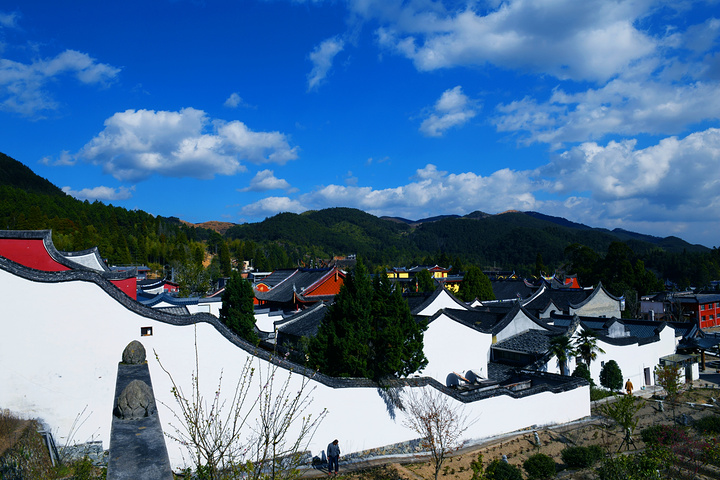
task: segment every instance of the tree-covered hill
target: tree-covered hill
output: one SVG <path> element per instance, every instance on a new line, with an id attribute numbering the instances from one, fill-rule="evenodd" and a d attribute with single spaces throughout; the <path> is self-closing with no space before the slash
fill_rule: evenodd
<path id="1" fill-rule="evenodd" d="M 363 258 L 370 268 L 427 264 L 492 267 L 531 276 L 541 267 L 547 274 L 562 268 L 567 273 L 580 266 L 578 258 L 604 258 L 614 242 L 623 242 L 631 262 L 641 261 L 663 280 L 668 279 L 681 285 L 703 285 L 720 278 L 720 251 L 686 242 L 676 237 L 660 238 L 619 229 L 614 230 L 600 229 L 535 212 L 511 211 L 495 215 L 477 211 L 464 216 L 440 216 L 413 221 L 396 217 L 380 218 L 353 208 L 331 208 L 299 214 L 281 213 L 261 222 L 223 227 L 217 231 L 190 225 L 176 218 L 155 217 L 143 211 L 132 211 L 101 203 L 76 200 L 10 157 L 0 154 L 0 229 L 52 229 L 54 242 L 59 249 L 70 251 L 98 246 L 112 264 L 151 264 L 158 268 L 206 261 L 205 253 L 216 254 L 221 260 L 212 275 L 229 275 L 231 261 L 247 261 L 260 270 L 300 266 L 317 266 L 334 256 L 355 254 Z"/>

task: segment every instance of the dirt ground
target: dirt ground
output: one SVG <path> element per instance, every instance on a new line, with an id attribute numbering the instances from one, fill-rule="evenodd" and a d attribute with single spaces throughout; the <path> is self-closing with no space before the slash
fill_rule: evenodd
<path id="1" fill-rule="evenodd" d="M 608 452 L 617 452 L 625 437 L 618 427 L 608 424 L 599 414 L 598 405 L 594 405 L 590 419 L 551 428 L 538 430 L 540 445 L 535 444 L 533 430 L 528 430 L 461 450 L 444 462 L 439 477 L 444 480 L 469 480 L 472 476 L 471 462 L 476 461 L 481 453 L 485 467 L 491 461 L 506 455 L 510 463 L 521 467 L 524 460 L 537 452 L 551 456 L 558 465 L 562 466 L 561 451 L 568 446 L 578 446 L 600 445 Z M 639 433 L 642 429 L 655 424 L 672 424 L 674 415 L 679 422 L 683 414 L 696 420 L 711 413 L 718 414 L 720 408 L 713 406 L 713 398 L 720 400 L 720 389 L 715 385 L 709 384 L 711 388 L 705 388 L 706 382 L 697 380 L 692 389 L 684 392 L 673 413 L 672 405 L 664 404 L 664 411 L 660 411 L 658 402 L 650 392 L 639 392 L 645 403 L 638 413 L 639 422 L 633 436 L 632 450 L 645 448 Z M 390 479 L 417 480 L 434 478 L 434 466 L 426 461 L 421 463 L 385 464 L 376 461 L 374 465 L 339 465 L 346 471 L 339 478 L 350 480 L 371 480 Z M 558 478 L 589 479 L 596 478 L 592 471 L 582 472 L 568 470 L 559 472 Z M 320 477 L 328 475 L 318 472 Z M 623 446 L 622 451 L 628 450 Z"/>

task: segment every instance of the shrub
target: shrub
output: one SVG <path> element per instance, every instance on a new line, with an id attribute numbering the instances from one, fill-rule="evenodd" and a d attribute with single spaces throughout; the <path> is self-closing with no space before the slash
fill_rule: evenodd
<path id="1" fill-rule="evenodd" d="M 522 464 L 529 480 L 546 479 L 554 477 L 556 473 L 556 468 L 554 460 L 550 456 L 539 453 L 531 456 Z"/>
<path id="2" fill-rule="evenodd" d="M 693 426 L 699 433 L 704 434 L 720 434 L 720 416 L 716 415 L 709 415 L 704 417 L 703 417 L 694 422 Z"/>
<path id="3" fill-rule="evenodd" d="M 586 379 L 590 383 L 591 387 L 595 387 L 595 384 L 591 376 L 589 369 L 586 364 L 579 362 L 576 367 L 572 374 L 573 377 L 577 377 Z"/>
<path id="4" fill-rule="evenodd" d="M 663 478 L 660 473 L 662 469 L 661 463 L 658 459 L 646 454 L 638 454 L 634 455 L 620 455 L 616 457 L 606 459 L 597 470 L 598 475 L 600 480 L 659 480 Z"/>
<path id="5" fill-rule="evenodd" d="M 486 470 L 486 475 L 488 480 L 522 480 L 522 473 L 518 467 L 496 459 L 489 464 Z"/>
<path id="6" fill-rule="evenodd" d="M 608 360 L 602 368 L 600 374 L 600 384 L 606 388 L 613 390 L 620 390 L 623 386 L 623 375 L 619 366 L 615 360 Z"/>
<path id="7" fill-rule="evenodd" d="M 578 446 L 572 447 L 568 447 L 562 450 L 561 455 L 563 462 L 570 468 L 589 468 L 603 456 L 602 449 L 596 445 L 589 447 Z"/>
<path id="8" fill-rule="evenodd" d="M 653 445 L 672 445 L 687 440 L 687 434 L 683 427 L 667 425 L 654 425 L 641 430 L 641 437 L 646 444 Z"/>
<path id="9" fill-rule="evenodd" d="M 595 401 L 608 397 L 613 396 L 613 393 L 607 390 L 602 389 L 594 387 L 591 387 L 590 392 L 590 399 L 591 401 Z"/>

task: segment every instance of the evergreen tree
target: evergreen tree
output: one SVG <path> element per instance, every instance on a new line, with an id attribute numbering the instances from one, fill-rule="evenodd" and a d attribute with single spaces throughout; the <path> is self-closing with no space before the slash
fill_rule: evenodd
<path id="1" fill-rule="evenodd" d="M 623 375 L 619 366 L 615 360 L 609 360 L 602 368 L 600 374 L 600 385 L 613 391 L 621 389 L 623 385 Z"/>
<path id="2" fill-rule="evenodd" d="M 575 369 L 572 374 L 572 377 L 584 378 L 590 383 L 591 387 L 596 386 L 591 376 L 590 370 L 584 363 L 578 362 Z"/>
<path id="3" fill-rule="evenodd" d="M 248 281 L 241 276 L 240 272 L 235 271 L 228 282 L 222 296 L 222 306 L 220 310 L 220 320 L 234 332 L 251 343 L 258 344 L 259 342 L 255 327 L 254 306 L 254 295 L 252 287 Z"/>
<path id="4" fill-rule="evenodd" d="M 223 241 L 220 246 L 219 258 L 221 274 L 226 277 L 230 276 L 232 271 L 231 264 L 231 257 L 229 248 L 227 242 Z M 243 266 L 239 266 L 240 269 Z"/>
<path id="5" fill-rule="evenodd" d="M 482 271 L 478 266 L 470 266 L 465 273 L 459 289 L 459 295 L 463 300 L 468 302 L 477 299 L 481 301 L 486 300 L 494 300 L 495 297 L 490 280 Z"/>
<path id="6" fill-rule="evenodd" d="M 423 352 L 423 336 L 424 326 L 418 323 L 412 315 L 408 304 L 402 296 L 400 291 L 389 280 L 385 272 L 376 277 L 373 284 L 374 294 L 372 313 L 371 364 L 374 380 L 395 376 L 406 376 L 423 368 L 428 364 Z"/>
<path id="7" fill-rule="evenodd" d="M 431 274 L 429 270 L 424 269 L 416 274 L 417 288 L 417 292 L 433 292 L 435 289 L 435 285 Z"/>
<path id="8" fill-rule="evenodd" d="M 363 262 L 359 259 L 354 272 L 346 277 L 345 282 L 322 322 L 315 337 L 311 339 L 308 353 L 311 366 L 330 376 L 363 377 L 379 380 L 383 378 L 408 375 L 423 368 L 428 364 L 423 352 L 423 333 L 425 326 L 418 323 L 412 315 L 406 301 L 384 273 L 371 282 Z"/>
<path id="9" fill-rule="evenodd" d="M 344 283 L 321 323 L 316 336 L 311 340 L 308 353 L 310 366 L 328 375 L 338 377 L 364 377 L 369 379 L 373 374 L 368 362 L 371 334 L 373 290 L 367 269 L 359 258 L 354 271 L 345 278 Z"/>

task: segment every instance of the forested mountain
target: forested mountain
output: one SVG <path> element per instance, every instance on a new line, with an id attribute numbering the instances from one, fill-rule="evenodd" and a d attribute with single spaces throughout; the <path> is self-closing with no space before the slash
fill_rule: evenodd
<path id="1" fill-rule="evenodd" d="M 557 270 L 572 273 L 583 269 L 582 258 L 589 262 L 604 258 L 613 244 L 621 241 L 628 248 L 622 251 L 632 264 L 640 260 L 663 280 L 668 279 L 681 285 L 707 285 L 709 281 L 720 278 L 720 254 L 718 250 L 690 244 L 676 237 L 661 238 L 620 230 L 599 229 L 535 212 L 512 211 L 494 215 L 478 211 L 464 216 L 440 216 L 415 221 L 393 217 L 380 218 L 352 208 L 332 208 L 299 214 L 282 213 L 257 223 L 231 226 L 222 234 L 206 228 L 194 227 L 175 218 L 155 217 L 143 211 L 132 211 L 99 202 L 82 202 L 71 197 L 12 158 L 0 154 L 0 229 L 52 229 L 54 242 L 59 249 L 70 251 L 98 246 L 102 254 L 113 264 L 148 264 L 161 271 L 166 267 L 187 264 L 202 264 L 206 253 L 217 254 L 212 276 L 229 275 L 231 259 L 251 262 L 258 271 L 297 266 L 317 266 L 334 256 L 356 254 L 371 268 L 435 263 L 445 266 L 477 265 L 484 269 L 495 268 L 531 275 L 541 269 L 549 274 Z"/>

